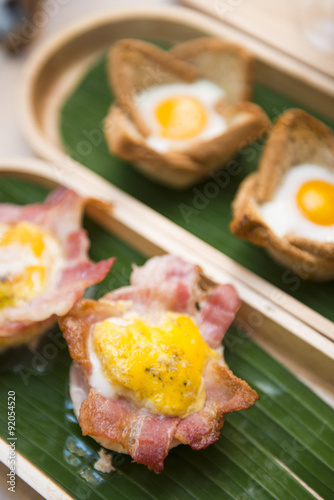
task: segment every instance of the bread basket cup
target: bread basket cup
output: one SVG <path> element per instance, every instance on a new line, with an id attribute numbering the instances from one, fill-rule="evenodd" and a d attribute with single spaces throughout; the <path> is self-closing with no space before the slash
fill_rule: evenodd
<path id="1" fill-rule="evenodd" d="M 262 204 L 271 200 L 281 184 L 283 178 L 292 167 L 301 164 L 314 164 L 324 167 L 334 175 L 334 136 L 332 131 L 321 122 L 300 109 L 291 109 L 279 117 L 272 130 L 262 156 L 258 171 L 248 176 L 240 186 L 233 204 L 233 219 L 230 226 L 232 232 L 237 236 L 265 248 L 276 261 L 286 268 L 290 268 L 303 279 L 318 281 L 326 281 L 334 279 L 334 243 L 309 238 L 289 232 L 280 238 L 266 223 L 261 215 L 260 210 Z"/>
<path id="2" fill-rule="evenodd" d="M 264 134 L 269 126 L 269 119 L 259 106 L 249 101 L 251 95 L 253 72 L 253 60 L 250 54 L 240 46 L 215 38 L 206 37 L 179 44 L 168 52 L 146 42 L 130 39 L 118 41 L 110 52 L 108 69 L 110 82 L 117 101 L 111 108 L 105 121 L 104 130 L 106 140 L 111 152 L 132 163 L 143 173 L 157 182 L 176 188 L 186 188 L 206 178 L 210 173 L 219 169 L 243 147 Z M 217 136 L 208 140 L 193 141 L 183 148 L 171 149 L 163 153 L 157 152 L 145 142 L 151 131 L 138 111 L 135 101 L 144 85 L 146 90 L 160 84 L 181 82 L 186 83 L 194 82 L 200 79 L 206 79 L 218 85 L 225 92 L 224 97 L 217 102 L 214 110 L 226 120 L 226 129 Z M 148 77 L 154 74 L 157 78 Z"/>

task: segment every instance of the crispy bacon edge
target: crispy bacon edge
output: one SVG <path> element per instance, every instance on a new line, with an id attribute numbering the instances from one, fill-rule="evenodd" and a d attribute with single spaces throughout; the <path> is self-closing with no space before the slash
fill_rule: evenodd
<path id="1" fill-rule="evenodd" d="M 65 188 L 58 188 L 49 194 L 44 202 L 21 206 L 13 204 L 0 204 L 0 222 L 11 224 L 26 221 L 33 223 L 50 232 L 59 240 L 64 253 L 65 264 L 60 273 L 56 289 L 42 294 L 29 303 L 19 308 L 7 308 L 2 311 L 2 319 L 0 319 L 0 350 L 28 342 L 42 334 L 56 322 L 58 316 L 66 314 L 77 300 L 81 297 L 87 287 L 102 281 L 109 271 L 114 261 L 114 257 L 94 264 L 88 257 L 89 240 L 85 230 L 81 228 L 81 224 L 84 207 L 88 200 L 80 196 L 73 191 Z"/>
<path id="2" fill-rule="evenodd" d="M 121 397 L 114 400 L 106 399 L 93 388 L 89 388 L 89 377 L 92 369 L 87 348 L 87 340 L 94 325 L 108 317 L 121 315 L 116 301 L 131 300 L 154 305 L 154 300 L 180 312 L 195 313 L 205 340 L 212 347 L 217 348 L 241 304 L 234 288 L 230 285 L 219 285 L 208 291 L 199 290 L 201 268 L 191 265 L 186 273 L 166 272 L 166 268 L 185 268 L 185 264 L 181 259 L 171 256 L 165 256 L 151 259 L 141 268 L 136 268 L 129 287 L 124 287 L 108 294 L 98 301 L 83 299 L 77 302 L 68 315 L 60 320 L 60 327 L 68 344 L 71 357 L 82 369 L 89 392 L 87 397 L 80 407 L 79 421 L 83 434 L 98 438 L 104 438 L 120 445 L 130 454 L 134 461 L 146 465 L 157 473 L 163 469 L 165 459 L 170 448 L 177 443 L 189 444 L 194 450 L 205 448 L 217 440 L 224 422 L 224 415 L 229 412 L 248 408 L 254 404 L 259 397 L 255 391 L 244 381 L 236 377 L 226 366 L 213 362 L 208 364 L 205 374 L 206 403 L 203 409 L 182 420 L 178 418 L 151 414 Z M 195 302 L 200 297 L 200 311 L 196 310 Z M 179 307 L 178 297 L 181 297 L 182 307 Z M 143 286 L 150 282 L 154 287 Z M 155 274 L 153 278 L 151 272 L 154 268 Z"/>

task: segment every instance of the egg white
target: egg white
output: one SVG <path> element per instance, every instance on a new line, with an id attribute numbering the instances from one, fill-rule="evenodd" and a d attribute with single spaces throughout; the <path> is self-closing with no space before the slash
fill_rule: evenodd
<path id="1" fill-rule="evenodd" d="M 302 214 L 297 205 L 296 198 L 298 191 L 303 184 L 311 180 L 321 180 L 334 184 L 334 172 L 329 171 L 327 168 L 314 164 L 301 164 L 291 168 L 286 174 L 283 179 L 273 198 L 268 202 L 262 204 L 259 209 L 262 217 L 266 223 L 277 236 L 282 237 L 289 233 L 305 238 L 323 242 L 334 242 L 334 225 L 328 226 L 319 225 L 309 220 Z"/>
<path id="2" fill-rule="evenodd" d="M 0 276 L 13 276 L 21 273 L 29 266 L 34 266 L 39 265 L 40 261 L 28 247 L 23 253 L 22 246 L 16 244 L 14 245 L 10 245 L 10 252 L 7 247 L 0 247 Z"/>
<path id="3" fill-rule="evenodd" d="M 226 120 L 222 116 L 216 112 L 214 108 L 217 103 L 226 94 L 219 86 L 207 80 L 201 79 L 191 83 L 177 83 L 158 85 L 143 91 L 136 96 L 135 101 L 137 108 L 151 130 L 151 134 L 146 139 L 146 144 L 152 149 L 160 153 L 165 153 L 169 150 L 178 150 L 187 148 L 196 143 L 210 140 L 220 135 L 226 130 L 227 126 Z M 195 98 L 203 105 L 206 111 L 207 118 L 207 122 L 204 130 L 195 137 L 184 140 L 177 140 L 161 137 L 159 124 L 155 116 L 155 111 L 158 105 L 170 98 L 182 95 Z"/>
<path id="4" fill-rule="evenodd" d="M 103 396 L 108 399 L 113 399 L 117 396 L 118 390 L 117 386 L 109 382 L 105 376 L 102 367 L 101 362 L 96 353 L 94 349 L 92 340 L 93 330 L 89 336 L 88 343 L 88 349 L 89 357 L 92 367 L 92 371 L 89 380 L 89 385 L 94 388 L 97 392 Z M 116 317 L 107 319 L 110 323 L 121 326 L 126 326 L 132 323 L 132 319 L 127 319 Z"/>

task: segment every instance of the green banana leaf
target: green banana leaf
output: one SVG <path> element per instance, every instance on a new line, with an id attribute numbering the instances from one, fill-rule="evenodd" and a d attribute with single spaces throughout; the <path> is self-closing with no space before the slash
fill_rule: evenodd
<path id="1" fill-rule="evenodd" d="M 139 173 L 129 164 L 110 154 L 103 137 L 103 121 L 114 98 L 107 81 L 106 70 L 106 60 L 104 56 L 92 67 L 64 104 L 61 111 L 60 130 L 64 147 L 73 158 L 170 219 L 275 285 L 292 296 L 328 318 L 334 321 L 333 294 L 333 283 L 311 283 L 303 282 L 291 272 L 280 267 L 268 256 L 264 249 L 255 246 L 232 235 L 229 230 L 229 224 L 231 220 L 231 204 L 240 183 L 257 166 L 264 142 L 256 142 L 246 148 L 237 156 L 233 174 L 220 173 L 221 178 L 219 183 L 213 178 L 190 189 L 177 191 L 159 185 L 149 180 Z M 261 106 L 272 120 L 290 107 L 300 107 L 297 103 L 257 83 L 254 93 L 254 101 Z M 333 122 L 317 116 L 332 127 Z"/>
<path id="2" fill-rule="evenodd" d="M 71 361 L 63 338 L 56 327 L 48 332 L 36 351 L 32 352 L 24 348 L 9 351 L 0 356 L 0 437 L 7 440 L 7 391 L 16 391 L 16 424 L 17 450 L 43 471 L 75 499 L 160 500 L 207 500 L 212 499 L 260 500 L 264 499 L 303 500 L 314 498 L 312 490 L 320 497 L 330 500 L 334 497 L 333 471 L 334 425 L 333 410 L 251 340 L 245 333 L 232 326 L 224 339 L 227 362 L 236 375 L 246 380 L 259 394 L 261 399 L 250 410 L 228 414 L 219 441 L 201 452 L 182 445 L 172 450 L 166 460 L 164 472 L 157 475 L 144 466 L 132 463 L 129 456 L 112 453 L 116 471 L 106 474 L 94 470 L 100 447 L 90 437 L 83 437 L 73 411 L 68 388 L 68 374 Z M 88 290 L 88 296 L 98 298 L 108 290 L 127 284 L 132 263 L 143 264 L 145 258 L 88 219 L 85 224 L 92 242 L 91 256 L 95 261 L 113 255 L 117 257 L 116 265 L 102 283 Z M 30 203 L 44 199 L 46 192 L 43 188 L 17 180 L 0 178 L 0 202 Z"/>

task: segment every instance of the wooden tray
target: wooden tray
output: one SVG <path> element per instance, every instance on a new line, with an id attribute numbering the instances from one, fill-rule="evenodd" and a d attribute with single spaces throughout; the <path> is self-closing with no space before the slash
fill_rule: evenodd
<path id="1" fill-rule="evenodd" d="M 203 35 L 221 35 L 221 27 L 219 23 L 186 9 L 168 8 L 128 10 L 101 15 L 81 22 L 52 39 L 32 55 L 26 67 L 20 105 L 23 129 L 30 144 L 38 155 L 54 162 L 54 172 L 59 182 L 69 182 L 67 170 L 71 172 L 71 176 L 80 175 L 92 177 L 98 185 L 103 184 L 104 188 L 97 191 L 102 197 L 107 185 L 107 195 L 115 205 L 114 216 L 121 206 L 120 220 L 112 228 L 146 254 L 156 251 L 166 251 L 179 252 L 179 248 L 187 248 L 192 260 L 199 259 L 212 267 L 208 274 L 226 281 L 226 277 L 236 285 L 244 303 L 243 311 L 255 310 L 260 314 L 263 333 L 262 342 L 274 343 L 285 363 L 292 352 L 299 353 L 298 357 L 303 365 L 314 366 L 318 352 L 326 359 L 319 360 L 319 369 L 321 373 L 313 374 L 311 378 L 320 376 L 329 382 L 331 376 L 327 359 L 333 360 L 334 325 L 330 321 L 244 268 L 226 256 L 165 219 L 162 224 L 160 216 L 122 192 L 112 187 L 74 161 L 63 152 L 59 134 L 59 109 L 64 99 L 81 77 L 87 67 L 117 39 L 129 36 L 164 40 L 170 42 L 182 41 Z M 272 328 L 276 333 L 267 337 Z M 137 215 L 133 221 L 133 212 Z M 162 245 L 163 238 L 167 246 Z M 142 241 L 143 234 L 147 240 Z M 215 274 L 219 267 L 219 275 Z"/>
<path id="2" fill-rule="evenodd" d="M 316 392 L 328 402 L 333 404 L 334 394 L 330 381 L 333 370 L 333 346 L 332 342 L 290 314 L 271 302 L 240 280 L 225 269 L 226 263 L 230 264 L 229 259 L 160 215 L 127 195 L 83 166 L 70 164 L 62 167 L 60 172 L 57 165 L 33 159 L 14 159 L 0 159 L 0 175 L 9 175 L 26 179 L 50 188 L 60 184 L 75 190 L 83 196 L 94 197 L 107 202 L 104 206 L 92 202 L 87 208 L 88 214 L 106 228 L 148 256 L 171 252 L 201 265 L 205 274 L 219 282 L 232 282 L 237 288 L 243 300 L 243 305 L 237 316 L 237 324 L 254 339 L 261 344 Z M 17 452 L 17 463 L 19 476 L 47 498 L 71 499 L 54 481 Z M 0 438 L 0 460 L 6 463 L 8 456 L 8 443 Z M 314 363 L 320 363 L 317 376 L 313 372 Z M 277 345 L 277 338 L 281 346 L 281 352 Z M 273 335 L 276 339 L 273 343 Z"/>
<path id="3" fill-rule="evenodd" d="M 26 66 L 20 101 L 23 130 L 34 151 L 49 162 L 13 159 L 0 161 L 0 171 L 16 173 L 48 185 L 62 184 L 74 189 L 80 193 L 102 199 L 113 205 L 113 209 L 89 207 L 89 214 L 102 225 L 148 256 L 169 252 L 177 254 L 191 261 L 200 263 L 205 273 L 217 282 L 232 282 L 236 287 L 244 303 L 237 318 L 239 325 L 272 354 L 329 403 L 334 403 L 334 390 L 332 384 L 332 375 L 334 367 L 334 326 L 330 321 L 244 268 L 229 258 L 128 195 L 73 160 L 63 152 L 59 134 L 59 108 L 65 97 L 69 94 L 90 64 L 118 38 L 133 37 L 164 40 L 170 43 L 187 40 L 205 35 L 223 36 L 239 41 L 222 28 L 221 24 L 189 10 L 178 8 L 155 8 L 150 7 L 109 13 L 84 20 L 52 39 L 33 54 Z M 301 85 L 296 75 L 287 75 L 276 67 L 274 71 L 284 83 L 284 89 L 294 89 L 289 95 L 297 95 L 297 89 L 303 89 L 302 95 L 308 102 L 311 98 L 314 107 L 320 112 L 329 107 L 329 92 L 325 87 L 315 88 L 312 81 L 304 81 Z M 259 58 L 259 78 L 266 82 L 265 75 L 270 75 L 271 66 Z M 29 483 L 29 473 L 23 469 L 22 474 Z"/>

